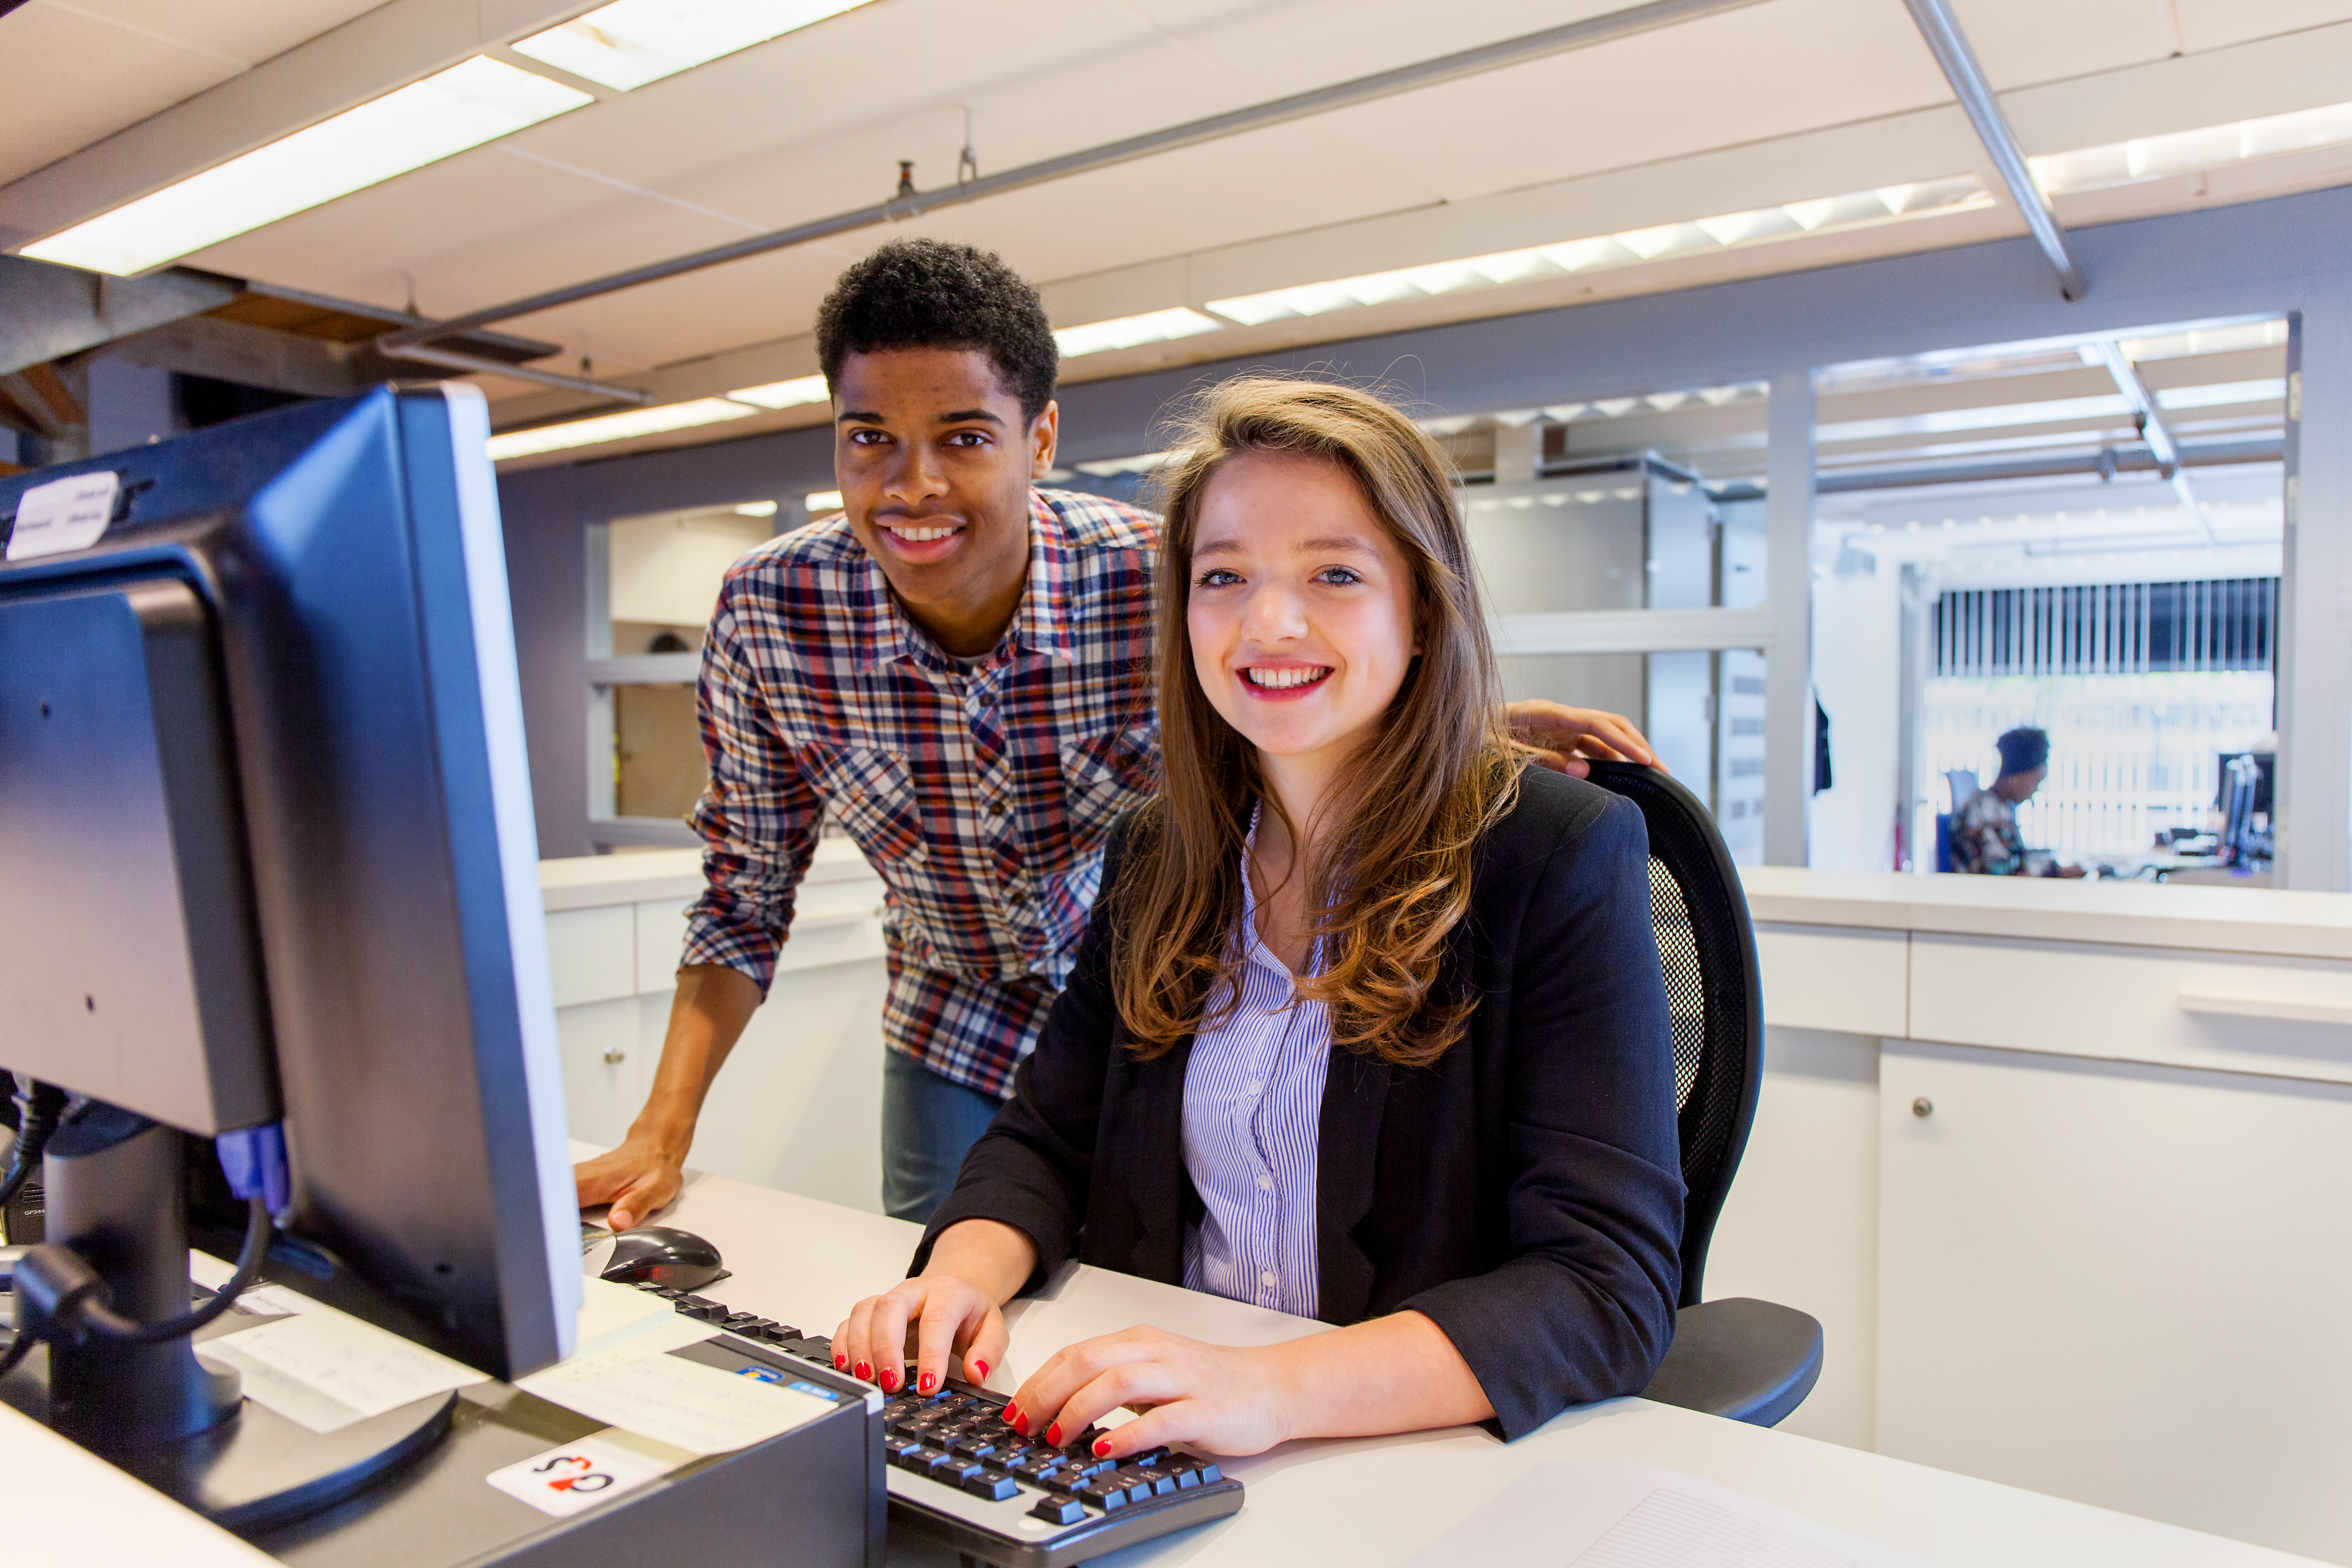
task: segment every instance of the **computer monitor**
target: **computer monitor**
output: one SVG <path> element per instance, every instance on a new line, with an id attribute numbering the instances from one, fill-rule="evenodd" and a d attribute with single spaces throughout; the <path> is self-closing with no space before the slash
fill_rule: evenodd
<path id="1" fill-rule="evenodd" d="M 513 1379 L 568 1354 L 583 1287 L 518 681 L 485 404 L 469 386 L 393 387 L 276 410 L 172 440 L 0 482 L 0 1065 L 183 1133 L 208 1137 L 282 1121 L 291 1175 L 272 1253 L 278 1279 L 499 1378 Z M 51 1158 L 52 1226 L 66 1207 Z"/>

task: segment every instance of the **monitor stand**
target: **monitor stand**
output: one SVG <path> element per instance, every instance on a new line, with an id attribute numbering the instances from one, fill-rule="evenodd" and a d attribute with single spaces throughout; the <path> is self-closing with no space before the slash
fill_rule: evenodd
<path id="1" fill-rule="evenodd" d="M 457 1395 L 443 1394 L 322 1435 L 239 1396 L 239 1376 L 201 1364 L 187 1336 L 145 1345 L 90 1337 L 79 1345 L 38 1347 L 0 1387 L 1 1398 L 184 1505 L 240 1533 L 270 1528 L 340 1502 L 425 1453 L 448 1428 Z M 58 1130 L 44 1159 L 47 1241 L 71 1247 L 107 1281 L 115 1310 L 143 1322 L 187 1312 L 191 1300 L 182 1133 L 128 1113 L 104 1108 Z M 250 1325 L 224 1317 L 195 1338 Z"/>

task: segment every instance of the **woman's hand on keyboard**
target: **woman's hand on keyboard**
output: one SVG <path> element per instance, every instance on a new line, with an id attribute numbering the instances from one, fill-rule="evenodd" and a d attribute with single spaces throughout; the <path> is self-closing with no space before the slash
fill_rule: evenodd
<path id="1" fill-rule="evenodd" d="M 964 1379 L 980 1384 L 1003 1360 L 1009 1335 L 998 1307 L 1019 1289 L 1035 1267 L 1036 1249 L 1024 1232 L 993 1220 L 971 1219 L 952 1226 L 940 1237 L 923 1274 L 858 1302 L 833 1336 L 835 1366 L 896 1394 L 912 1385 L 918 1393 L 931 1393 L 956 1372 L 950 1361 L 961 1360 Z M 916 1342 L 916 1366 L 910 1375 L 905 1364 L 910 1327 Z"/>
<path id="2" fill-rule="evenodd" d="M 1238 1348 L 1212 1345 L 1147 1326 L 1071 1344 L 1051 1358 L 1018 1389 L 1005 1413 L 1018 1431 L 1056 1446 L 1067 1443 L 1108 1412 L 1124 1405 L 1143 1413 L 1097 1439 L 1096 1455 L 1117 1459 L 1174 1443 L 1221 1455 L 1255 1455 L 1289 1436 L 1290 1380 L 1286 1347 Z"/>

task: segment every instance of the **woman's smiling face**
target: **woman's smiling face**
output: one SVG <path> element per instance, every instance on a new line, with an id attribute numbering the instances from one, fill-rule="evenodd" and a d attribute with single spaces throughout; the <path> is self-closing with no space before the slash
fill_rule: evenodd
<path id="1" fill-rule="evenodd" d="M 1219 714 L 1267 756 L 1341 762 L 1377 732 L 1419 649 L 1412 574 L 1402 549 L 1343 468 L 1322 458 L 1286 453 L 1248 452 L 1225 463 L 1203 491 L 1190 565 L 1187 621 L 1196 677 Z"/>

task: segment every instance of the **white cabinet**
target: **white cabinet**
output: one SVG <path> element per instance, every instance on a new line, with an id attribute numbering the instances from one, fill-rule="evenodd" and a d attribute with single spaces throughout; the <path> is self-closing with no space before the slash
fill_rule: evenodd
<path id="1" fill-rule="evenodd" d="M 562 1062 L 569 1131 L 572 1137 L 604 1144 L 618 1143 L 642 1104 L 649 1086 L 654 1058 L 641 1047 L 640 998 L 633 994 L 618 999 L 565 1007 L 557 1013 L 559 1048 Z"/>
<path id="2" fill-rule="evenodd" d="M 1883 1453 L 2337 1562 L 2352 1562 L 2352 1336 L 2345 1329 L 2352 1291 L 2352 1089 L 2335 1084 L 1886 1040 L 1881 1058 L 1876 1444 Z"/>

